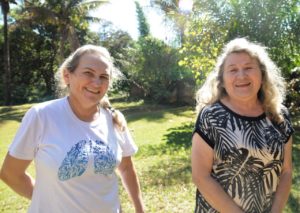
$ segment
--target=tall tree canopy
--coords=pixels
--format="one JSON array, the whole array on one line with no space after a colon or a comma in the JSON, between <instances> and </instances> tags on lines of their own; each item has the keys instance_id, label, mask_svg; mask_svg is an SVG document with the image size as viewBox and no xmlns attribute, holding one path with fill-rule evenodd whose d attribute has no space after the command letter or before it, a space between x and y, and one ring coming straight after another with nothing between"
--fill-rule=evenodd
<instances>
[{"instance_id":1,"label":"tall tree canopy","mask_svg":"<svg viewBox=\"0 0 300 213\"><path fill-rule=\"evenodd\" d=\"M60 43L59 45L60 61L67 55L65 49L67 40L72 51L78 48L80 44L77 33L80 30L88 30L88 21L94 21L99 19L90 16L89 12L103 4L108 2L108 0L95 0L91 1L81 0L66 0L62 1L52 0L39 1L35 0L25 0L24 3L22 22L26 22L27 21L31 23L33 22L41 24L51 24L57 26L58 30Z\"/></svg>"},{"instance_id":2,"label":"tall tree canopy","mask_svg":"<svg viewBox=\"0 0 300 213\"><path fill-rule=\"evenodd\" d=\"M185 11L181 8L180 7L179 2L180 4L180 0L150 0L151 4L155 7L158 7L163 13L167 22L171 21L171 23L173 23L174 28L174 33L178 35L179 39L179 42L180 46L183 45L185 37L185 32L188 26L189 21L191 17L190 16L192 11Z\"/></svg>"},{"instance_id":3,"label":"tall tree canopy","mask_svg":"<svg viewBox=\"0 0 300 213\"><path fill-rule=\"evenodd\" d=\"M135 0L136 9L138 24L139 36L142 37L142 38L147 36L150 35L150 30L149 23L148 23L143 10L139 3L136 1Z\"/></svg>"},{"instance_id":4,"label":"tall tree canopy","mask_svg":"<svg viewBox=\"0 0 300 213\"><path fill-rule=\"evenodd\" d=\"M300 4L299 0L285 0L281 1L265 0L233 0L229 1L223 0L204 0L195 2L193 13L193 17L189 21L189 26L186 40L181 51L185 57L183 57L180 63L194 71L196 77L200 82L205 78L206 74L212 70L216 58L224 44L230 40L237 37L247 37L251 40L261 43L269 48L269 52L274 61L279 65L286 76L294 67L300 66L299 54L300 50L299 34Z\"/></svg>"}]
</instances>

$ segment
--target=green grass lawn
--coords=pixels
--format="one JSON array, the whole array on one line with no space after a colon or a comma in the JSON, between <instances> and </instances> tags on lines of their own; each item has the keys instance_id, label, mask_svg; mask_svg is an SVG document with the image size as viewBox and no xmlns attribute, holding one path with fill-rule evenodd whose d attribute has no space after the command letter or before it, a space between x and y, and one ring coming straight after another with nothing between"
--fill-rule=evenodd
<instances>
[{"instance_id":1,"label":"green grass lawn","mask_svg":"<svg viewBox=\"0 0 300 213\"><path fill-rule=\"evenodd\" d=\"M194 205L195 189L191 181L190 151L191 145L191 136L195 115L191 107L169 107L144 103L142 100L135 102L122 102L114 103L115 107L121 109L124 113L127 119L129 128L139 148L139 152L134 156L134 160L140 180L147 212L160 213L184 213L193 212ZM12 107L0 107L0 165L4 158L8 147L18 127L22 117L30 105L23 105ZM298 130L294 136L293 155L294 168L293 179L293 186L285 213L295 213L300 211L300 133ZM8 213L11 212L26 212L28 201L14 193L4 183L0 181L0 212ZM126 192L121 188L120 195L123 209L125 213L129 213L134 212L132 205L128 199ZM33 167L31 166L28 171L33 174ZM300 120L300 118L295 118L295 122Z\"/></svg>"}]
</instances>

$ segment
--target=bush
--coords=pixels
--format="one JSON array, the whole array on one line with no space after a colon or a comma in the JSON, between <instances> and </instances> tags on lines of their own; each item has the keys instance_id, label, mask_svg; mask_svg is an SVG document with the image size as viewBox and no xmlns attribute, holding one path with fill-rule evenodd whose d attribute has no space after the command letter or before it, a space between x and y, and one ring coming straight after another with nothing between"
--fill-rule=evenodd
<instances>
[{"instance_id":1,"label":"bush","mask_svg":"<svg viewBox=\"0 0 300 213\"><path fill-rule=\"evenodd\" d=\"M286 104L287 106L290 110L292 114L300 113L300 67L297 67L293 69L288 79L287 89L287 93Z\"/></svg>"}]
</instances>

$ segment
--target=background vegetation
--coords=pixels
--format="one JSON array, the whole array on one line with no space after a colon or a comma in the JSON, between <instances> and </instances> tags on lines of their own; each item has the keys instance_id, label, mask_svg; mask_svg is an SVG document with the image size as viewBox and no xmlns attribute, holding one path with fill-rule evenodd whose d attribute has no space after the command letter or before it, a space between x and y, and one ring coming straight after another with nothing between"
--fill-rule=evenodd
<instances>
[{"instance_id":1,"label":"background vegetation","mask_svg":"<svg viewBox=\"0 0 300 213\"><path fill-rule=\"evenodd\" d=\"M103 45L108 48L114 58L117 68L123 72L121 80L115 83L115 88L126 92L133 98L145 98L160 103L186 103L193 104L193 94L214 66L216 58L224 44L231 39L238 37L247 37L251 40L259 42L268 47L271 56L281 69L287 79L291 79L291 71L300 66L300 0L194 0L192 10L185 10L179 7L179 0L149 0L151 9L159 11L163 16L167 26L172 26L174 39L163 41L153 37L143 7L136 1L136 15L138 22L139 39L133 40L127 32L122 31L109 22L95 17L90 17L90 12L106 4L109 0L81 1L69 0L64 1L46 0L42 1L36 0L11 1L3 0L1 4L4 24L0 28L0 49L1 53L0 64L2 68L0 74L0 104L5 105L35 102L55 98L55 73L62 60L79 46L88 43ZM289 97L289 107L293 101L299 100L299 87L295 87L296 91ZM88 25L92 22L100 23L99 32L91 32Z\"/></svg>"}]
</instances>

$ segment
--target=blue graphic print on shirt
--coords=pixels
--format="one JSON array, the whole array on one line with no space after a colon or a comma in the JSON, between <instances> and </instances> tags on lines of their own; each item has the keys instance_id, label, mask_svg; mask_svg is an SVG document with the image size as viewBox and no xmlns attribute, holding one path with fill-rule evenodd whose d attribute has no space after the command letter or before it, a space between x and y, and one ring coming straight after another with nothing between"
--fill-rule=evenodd
<instances>
[{"instance_id":1,"label":"blue graphic print on shirt","mask_svg":"<svg viewBox=\"0 0 300 213\"><path fill-rule=\"evenodd\" d=\"M95 140L97 141L88 140L90 141L82 140L75 144L67 154L67 155L62 162L59 168L58 172L58 176L59 180L64 181L82 175L86 169L89 161L89 156L94 156L94 170L95 174L99 174L108 175L112 174L116 165L116 158L113 152L108 145L101 141Z\"/></svg>"}]
</instances>

